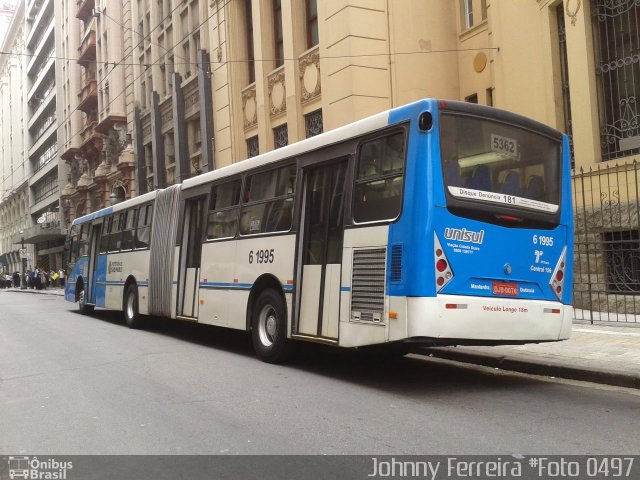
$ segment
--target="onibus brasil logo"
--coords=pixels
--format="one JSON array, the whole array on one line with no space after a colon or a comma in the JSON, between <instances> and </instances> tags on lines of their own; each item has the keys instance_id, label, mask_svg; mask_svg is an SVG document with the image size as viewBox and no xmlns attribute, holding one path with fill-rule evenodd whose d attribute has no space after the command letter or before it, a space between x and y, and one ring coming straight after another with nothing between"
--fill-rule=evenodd
<instances>
[{"instance_id":1,"label":"onibus brasil logo","mask_svg":"<svg viewBox=\"0 0 640 480\"><path fill-rule=\"evenodd\" d=\"M67 471L73 468L72 461L59 461L49 458L45 460L41 460L37 457L19 456L9 456L8 462L9 466L9 476L11 480L16 479L59 480L63 480L67 479Z\"/></svg>"}]
</instances>

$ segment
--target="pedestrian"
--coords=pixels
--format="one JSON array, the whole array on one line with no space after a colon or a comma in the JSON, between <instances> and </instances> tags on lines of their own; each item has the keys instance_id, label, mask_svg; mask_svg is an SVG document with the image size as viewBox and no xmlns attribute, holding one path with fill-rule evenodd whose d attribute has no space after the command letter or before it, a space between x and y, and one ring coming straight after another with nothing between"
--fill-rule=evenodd
<instances>
[{"instance_id":1,"label":"pedestrian","mask_svg":"<svg viewBox=\"0 0 640 480\"><path fill-rule=\"evenodd\" d=\"M59 277L59 283L61 288L64 288L65 286L65 273L64 269L61 268L58 273Z\"/></svg>"}]
</instances>

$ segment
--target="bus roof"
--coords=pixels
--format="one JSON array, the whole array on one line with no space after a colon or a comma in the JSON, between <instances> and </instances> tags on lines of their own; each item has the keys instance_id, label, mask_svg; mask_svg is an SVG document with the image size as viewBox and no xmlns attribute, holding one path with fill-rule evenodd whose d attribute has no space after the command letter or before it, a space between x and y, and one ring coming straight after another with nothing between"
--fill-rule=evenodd
<instances>
[{"instance_id":1,"label":"bus roof","mask_svg":"<svg viewBox=\"0 0 640 480\"><path fill-rule=\"evenodd\" d=\"M156 190L119 203L113 206L107 207L75 219L72 223L72 225L81 224L85 222L117 212L149 201L155 198L158 191Z\"/></svg>"}]
</instances>

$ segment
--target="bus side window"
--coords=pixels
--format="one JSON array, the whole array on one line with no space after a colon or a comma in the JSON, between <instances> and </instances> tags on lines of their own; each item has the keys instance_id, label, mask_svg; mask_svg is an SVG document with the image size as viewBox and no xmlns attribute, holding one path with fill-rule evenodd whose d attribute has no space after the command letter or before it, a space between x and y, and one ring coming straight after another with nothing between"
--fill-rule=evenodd
<instances>
[{"instance_id":1,"label":"bus side window","mask_svg":"<svg viewBox=\"0 0 640 480\"><path fill-rule=\"evenodd\" d=\"M90 223L86 223L81 226L80 234L79 247L79 257L88 255L88 237L89 233Z\"/></svg>"},{"instance_id":2,"label":"bus side window","mask_svg":"<svg viewBox=\"0 0 640 480\"><path fill-rule=\"evenodd\" d=\"M152 212L152 205L143 205L138 208L137 223L135 245L135 249L148 248L149 246L151 230Z\"/></svg>"},{"instance_id":3,"label":"bus side window","mask_svg":"<svg viewBox=\"0 0 640 480\"><path fill-rule=\"evenodd\" d=\"M214 186L212 191L211 200L208 216L207 238L211 239L222 238L228 238L236 236L241 184L240 178L226 183Z\"/></svg>"},{"instance_id":4,"label":"bus side window","mask_svg":"<svg viewBox=\"0 0 640 480\"><path fill-rule=\"evenodd\" d=\"M108 252L115 252L120 250L121 244L122 232L121 228L123 220L123 213L113 216L111 224L111 231L109 237L109 243Z\"/></svg>"},{"instance_id":5,"label":"bus side window","mask_svg":"<svg viewBox=\"0 0 640 480\"><path fill-rule=\"evenodd\" d=\"M102 253L106 253L108 250L110 226L111 226L112 216L107 216L104 220L102 228L100 241L99 252Z\"/></svg>"},{"instance_id":6,"label":"bus side window","mask_svg":"<svg viewBox=\"0 0 640 480\"><path fill-rule=\"evenodd\" d=\"M134 248L134 236L136 223L135 222L136 210L132 209L125 212L126 216L126 220L123 227L122 248L124 250L130 250Z\"/></svg>"},{"instance_id":7,"label":"bus side window","mask_svg":"<svg viewBox=\"0 0 640 480\"><path fill-rule=\"evenodd\" d=\"M68 263L75 264L78 258L79 250L78 231L79 229L77 225L73 225L70 230L69 235L68 251L69 253L67 259Z\"/></svg>"},{"instance_id":8,"label":"bus side window","mask_svg":"<svg viewBox=\"0 0 640 480\"><path fill-rule=\"evenodd\" d=\"M243 235L290 230L291 226L292 208L296 174L296 164L283 167L255 174L247 177L245 195L245 201L242 207L240 221L240 233Z\"/></svg>"},{"instance_id":9,"label":"bus side window","mask_svg":"<svg viewBox=\"0 0 640 480\"><path fill-rule=\"evenodd\" d=\"M394 219L400 213L404 172L405 152L405 132L399 132L364 143L359 150L357 176L355 183L353 217L356 222L367 222Z\"/></svg>"}]
</instances>

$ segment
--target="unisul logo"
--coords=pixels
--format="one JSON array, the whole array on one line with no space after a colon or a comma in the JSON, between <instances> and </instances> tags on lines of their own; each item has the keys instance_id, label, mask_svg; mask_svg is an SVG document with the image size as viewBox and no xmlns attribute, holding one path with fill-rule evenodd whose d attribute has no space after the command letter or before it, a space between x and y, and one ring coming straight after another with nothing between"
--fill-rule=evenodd
<instances>
[{"instance_id":1,"label":"unisul logo","mask_svg":"<svg viewBox=\"0 0 640 480\"><path fill-rule=\"evenodd\" d=\"M67 470L71 470L73 466L71 461L64 462L49 458L45 460L40 460L36 457L31 458L27 456L10 456L8 460L9 466L9 473L10 479L19 479L17 478L40 480L63 480L67 479Z\"/></svg>"},{"instance_id":2,"label":"unisul logo","mask_svg":"<svg viewBox=\"0 0 640 480\"><path fill-rule=\"evenodd\" d=\"M444 232L444 236L446 239L472 243L479 244L483 244L484 235L485 231L481 230L478 232L468 230L464 228L461 229L446 227Z\"/></svg>"}]
</instances>

